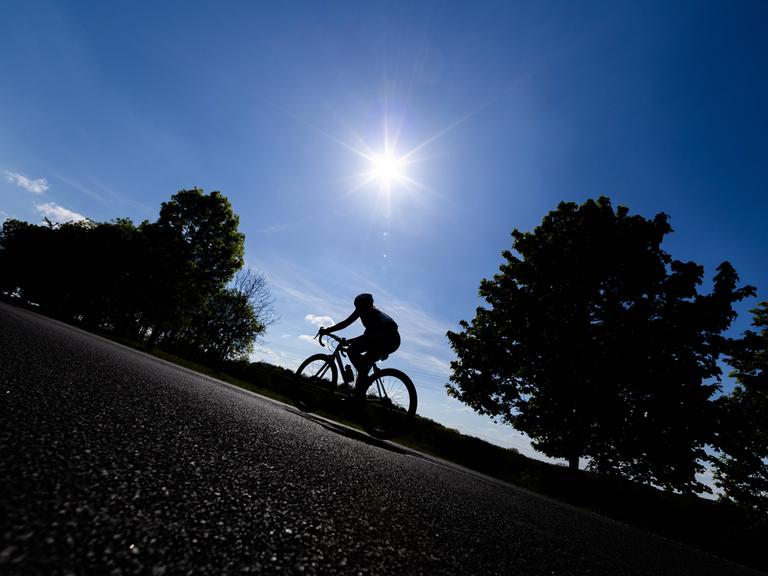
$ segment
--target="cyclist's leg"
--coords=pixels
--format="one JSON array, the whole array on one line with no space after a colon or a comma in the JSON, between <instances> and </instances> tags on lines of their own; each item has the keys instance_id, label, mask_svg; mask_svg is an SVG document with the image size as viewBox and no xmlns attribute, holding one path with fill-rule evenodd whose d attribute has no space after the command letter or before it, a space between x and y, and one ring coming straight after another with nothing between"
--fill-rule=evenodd
<instances>
[{"instance_id":1,"label":"cyclist's leg","mask_svg":"<svg viewBox=\"0 0 768 576\"><path fill-rule=\"evenodd\" d=\"M399 348L400 344L400 334L396 331L392 332L377 333L375 332L366 334L360 337L360 342L359 346L350 347L348 351L349 356L358 372L358 376L356 381L355 386L364 381L374 363L381 359L385 358Z\"/></svg>"},{"instance_id":2,"label":"cyclist's leg","mask_svg":"<svg viewBox=\"0 0 768 576\"><path fill-rule=\"evenodd\" d=\"M369 337L365 334L349 340L349 346L347 350L347 354L351 362L357 371L360 372L360 370L363 365L363 357L369 348Z\"/></svg>"},{"instance_id":3,"label":"cyclist's leg","mask_svg":"<svg viewBox=\"0 0 768 576\"><path fill-rule=\"evenodd\" d=\"M357 383L363 381L367 375L373 363L370 359L370 351L372 343L372 339L368 334L364 334L349 341L350 345L347 350L347 354L350 360L357 372L357 378L355 382L355 388Z\"/></svg>"}]
</instances>

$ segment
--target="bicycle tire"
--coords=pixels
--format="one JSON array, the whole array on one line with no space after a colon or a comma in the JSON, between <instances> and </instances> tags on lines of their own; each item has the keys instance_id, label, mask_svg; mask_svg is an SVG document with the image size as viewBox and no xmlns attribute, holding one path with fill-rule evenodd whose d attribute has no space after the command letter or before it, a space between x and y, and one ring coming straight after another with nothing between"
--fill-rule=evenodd
<instances>
[{"instance_id":1,"label":"bicycle tire","mask_svg":"<svg viewBox=\"0 0 768 576\"><path fill-rule=\"evenodd\" d=\"M359 394L359 398L363 412L363 428L372 436L383 439L392 438L404 432L415 416L417 407L417 395L415 387L409 376L400 370L390 368L386 368L369 375L367 383Z\"/></svg>"},{"instance_id":2,"label":"bicycle tire","mask_svg":"<svg viewBox=\"0 0 768 576\"><path fill-rule=\"evenodd\" d=\"M305 412L315 412L333 393L338 381L338 371L332 355L316 354L307 358L296 371L297 377L293 392L293 400L296 407Z\"/></svg>"}]
</instances>

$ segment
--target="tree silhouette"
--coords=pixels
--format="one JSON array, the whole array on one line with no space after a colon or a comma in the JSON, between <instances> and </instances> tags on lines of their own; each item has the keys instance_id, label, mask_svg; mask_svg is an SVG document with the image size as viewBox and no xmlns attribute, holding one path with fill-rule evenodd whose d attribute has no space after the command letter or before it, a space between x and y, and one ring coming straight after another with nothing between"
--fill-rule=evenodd
<instances>
[{"instance_id":1,"label":"tree silhouette","mask_svg":"<svg viewBox=\"0 0 768 576\"><path fill-rule=\"evenodd\" d=\"M108 223L82 222L36 225L16 220L5 220L0 231L0 292L37 306L44 313L94 329L111 332L145 342L151 346L161 343L168 348L220 362L245 355L255 340L274 319L271 297L264 277L251 271L239 275L231 286L226 287L243 263L244 236L238 231L239 220L227 199L220 192L204 193L201 189L181 190L163 204L157 222L143 222L137 227L128 219L118 219Z\"/></svg>"},{"instance_id":2,"label":"tree silhouette","mask_svg":"<svg viewBox=\"0 0 768 576\"><path fill-rule=\"evenodd\" d=\"M152 346L160 339L165 338L173 342L190 322L195 311L226 284L243 264L244 236L238 230L239 218L233 211L228 199L218 191L205 195L202 190L196 188L179 192L162 205L158 222L144 225L143 230L148 242L147 285L153 288L146 293L147 320L151 327L148 345Z\"/></svg>"},{"instance_id":3,"label":"tree silhouette","mask_svg":"<svg viewBox=\"0 0 768 576\"><path fill-rule=\"evenodd\" d=\"M244 359L252 351L254 342L276 319L272 297L263 274L247 269L238 273L230 287L224 288L211 295L204 305L193 318L189 333L185 338L214 363L220 364L226 360Z\"/></svg>"},{"instance_id":4,"label":"tree silhouette","mask_svg":"<svg viewBox=\"0 0 768 576\"><path fill-rule=\"evenodd\" d=\"M753 312L753 324L759 331L747 330L741 339L735 342L728 361L735 369L732 375L737 379L737 385L731 394L720 399L723 410L720 433L717 444L722 453L715 461L715 481L723 490L726 496L757 513L764 521L768 516L768 302L762 302Z\"/></svg>"},{"instance_id":5,"label":"tree silhouette","mask_svg":"<svg viewBox=\"0 0 768 576\"><path fill-rule=\"evenodd\" d=\"M48 229L15 219L8 219L3 223L0 235L0 292L15 293L19 296L31 302L38 302L43 297L42 290L44 269L40 265L40 259L46 252L46 236L50 233Z\"/></svg>"},{"instance_id":6,"label":"tree silhouette","mask_svg":"<svg viewBox=\"0 0 768 576\"><path fill-rule=\"evenodd\" d=\"M488 305L478 308L473 322L461 321L461 331L447 333L458 360L453 362L449 393L483 414L489 414L529 434L535 448L550 456L568 459L570 468L578 468L579 458L586 457L594 470L682 491L698 491L706 488L695 479L695 473L702 470L703 446L712 440L714 409L710 400L721 372L716 363L726 341L720 336L735 316L731 305L752 292L750 287L736 289L737 275L728 262L719 265L712 294L702 295L696 290L704 275L700 265L675 261L661 248L662 238L672 230L664 213L650 220L630 214L625 206L614 211L607 197L578 204L562 203L532 232L512 231L514 252L504 251L499 273L480 284L480 294Z\"/></svg>"}]
</instances>

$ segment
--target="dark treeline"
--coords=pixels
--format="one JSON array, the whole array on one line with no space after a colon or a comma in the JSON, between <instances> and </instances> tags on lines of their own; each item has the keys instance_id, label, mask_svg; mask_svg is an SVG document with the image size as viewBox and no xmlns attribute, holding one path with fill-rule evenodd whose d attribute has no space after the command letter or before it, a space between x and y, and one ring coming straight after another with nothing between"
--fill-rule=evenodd
<instances>
[{"instance_id":1,"label":"dark treeline","mask_svg":"<svg viewBox=\"0 0 768 576\"><path fill-rule=\"evenodd\" d=\"M696 263L675 260L660 247L665 236L672 231L665 213L650 219L630 214L626 207L613 208L607 197L577 205L563 202L532 232L513 231L513 248L503 252L504 261L495 277L481 281L480 296L486 301L471 322L462 322L460 331L447 334L458 359L453 364L449 393L479 412L508 423L531 436L533 446L550 456L566 459L575 470L582 458L594 472L684 493L710 492L699 479L709 461L725 494L764 518L768 509L768 303L754 311L756 331L735 340L724 335L735 317L734 304L756 292L752 286L739 287L737 271L726 261L718 266L709 294L701 291L705 269ZM721 359L735 368L736 387L731 395L721 395Z\"/></svg>"},{"instance_id":2,"label":"dark treeline","mask_svg":"<svg viewBox=\"0 0 768 576\"><path fill-rule=\"evenodd\" d=\"M38 307L45 314L152 346L158 346L215 363L246 356L256 339L273 319L271 300L263 275L243 270L244 235L238 231L239 220L226 197L217 191L206 195L200 188L180 191L162 204L159 217L155 222L144 221L137 226L130 219L119 219L106 223L87 221L39 225L11 219L4 222L0 236L0 293Z\"/></svg>"}]
</instances>

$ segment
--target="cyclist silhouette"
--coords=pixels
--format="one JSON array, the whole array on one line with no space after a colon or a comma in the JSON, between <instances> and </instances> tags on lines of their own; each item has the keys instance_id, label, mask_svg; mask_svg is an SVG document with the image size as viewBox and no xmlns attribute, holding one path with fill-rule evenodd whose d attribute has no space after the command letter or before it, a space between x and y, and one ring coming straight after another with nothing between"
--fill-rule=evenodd
<instances>
[{"instance_id":1,"label":"cyclist silhouette","mask_svg":"<svg viewBox=\"0 0 768 576\"><path fill-rule=\"evenodd\" d=\"M365 293L357 296L354 300L355 309L346 319L331 327L319 329L318 334L323 335L341 330L351 325L355 320L360 319L366 329L361 336L348 340L350 344L347 353L358 373L355 385L365 377L374 363L385 358L399 348L401 342L397 324L392 318L374 306L373 295Z\"/></svg>"}]
</instances>

